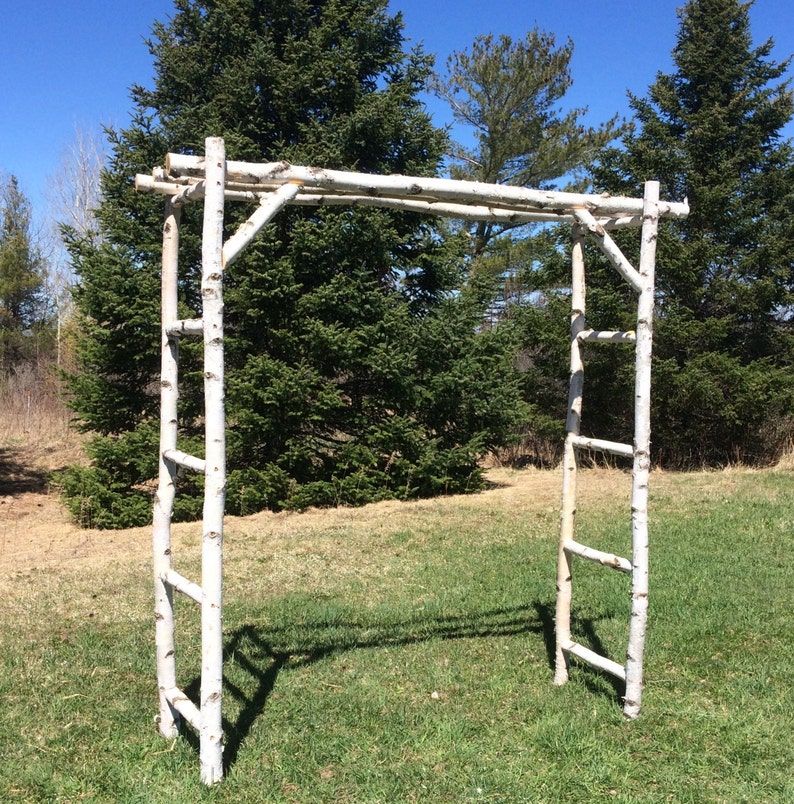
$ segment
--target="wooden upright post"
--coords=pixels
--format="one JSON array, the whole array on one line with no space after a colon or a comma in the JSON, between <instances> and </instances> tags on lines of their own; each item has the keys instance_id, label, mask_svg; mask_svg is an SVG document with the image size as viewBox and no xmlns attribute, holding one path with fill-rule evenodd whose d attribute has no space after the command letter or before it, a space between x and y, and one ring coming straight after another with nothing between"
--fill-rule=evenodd
<instances>
[{"instance_id":1,"label":"wooden upright post","mask_svg":"<svg viewBox=\"0 0 794 804\"><path fill-rule=\"evenodd\" d=\"M174 645L174 628L173 589L164 579L171 569L171 520L173 512L177 466L164 457L164 452L177 448L178 358L178 338L168 332L169 327L177 318L177 286L180 210L166 198L163 235L161 298L161 377L160 388L161 402L160 427L159 481L154 503L152 536L155 603L155 633L159 704L158 726L164 737L176 736L180 717L166 697L166 691L176 687L176 671Z\"/></svg>"},{"instance_id":2,"label":"wooden upright post","mask_svg":"<svg viewBox=\"0 0 794 804\"><path fill-rule=\"evenodd\" d=\"M568 681L568 659L563 649L571 640L570 624L571 619L572 575L571 557L565 548L568 542L574 538L578 465L578 452L575 448L573 441L580 433L584 379L584 367L579 336L585 327L585 292L584 249L585 232L581 225L575 223L572 233L572 271L570 369L570 380L563 463L563 480L557 573L557 596L555 620L556 652L554 684L561 685Z\"/></svg>"},{"instance_id":3,"label":"wooden upright post","mask_svg":"<svg viewBox=\"0 0 794 804\"><path fill-rule=\"evenodd\" d=\"M624 710L626 717L633 718L639 714L642 694L643 660L648 603L649 545L647 509L650 465L650 435L651 367L653 331L655 260L659 213L659 182L650 181L645 184L643 220L639 271L642 283L638 304L635 362L635 420L632 507L632 601L626 667L626 688Z\"/></svg>"},{"instance_id":4,"label":"wooden upright post","mask_svg":"<svg viewBox=\"0 0 794 804\"><path fill-rule=\"evenodd\" d=\"M222 550L226 479L225 432L222 261L226 165L224 141L219 138L207 138L206 143L206 175L202 257L202 284L205 392L205 493L203 515L202 556L202 649L200 753L201 778L207 785L221 780L223 772L222 758L223 744L222 719Z\"/></svg>"}]
</instances>

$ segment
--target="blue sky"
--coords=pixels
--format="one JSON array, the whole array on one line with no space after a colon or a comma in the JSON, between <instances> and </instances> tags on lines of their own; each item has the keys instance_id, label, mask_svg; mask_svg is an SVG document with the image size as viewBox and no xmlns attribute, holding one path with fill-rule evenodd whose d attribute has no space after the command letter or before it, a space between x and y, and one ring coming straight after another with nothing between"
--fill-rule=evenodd
<instances>
[{"instance_id":1,"label":"blue sky","mask_svg":"<svg viewBox=\"0 0 794 804\"><path fill-rule=\"evenodd\" d=\"M47 180L57 171L64 150L74 138L75 127L94 131L104 124L123 128L128 122L131 105L128 89L132 83L151 84L152 62L144 42L154 20L165 20L172 12L171 0L27 0L19 3L0 0L0 48L3 70L0 86L0 172L17 175L22 189L41 213ZM626 90L643 96L659 70L669 72L678 24L676 10L684 0L601 0L489 0L390 0L390 10L403 12L407 38L414 43L423 43L426 51L437 54L437 68L443 68L450 51L467 49L479 33L506 33L518 39L535 26L555 34L559 45L570 36L575 48L571 67L574 84L567 96L569 106L589 106L589 122L598 123L617 113L628 116ZM773 35L776 45L773 56L779 62L794 52L794 3L790 0L757 0L751 10L752 33L756 45ZM448 111L437 102L429 106L437 125L449 122ZM794 137L794 126L789 126L785 134Z\"/></svg>"}]
</instances>

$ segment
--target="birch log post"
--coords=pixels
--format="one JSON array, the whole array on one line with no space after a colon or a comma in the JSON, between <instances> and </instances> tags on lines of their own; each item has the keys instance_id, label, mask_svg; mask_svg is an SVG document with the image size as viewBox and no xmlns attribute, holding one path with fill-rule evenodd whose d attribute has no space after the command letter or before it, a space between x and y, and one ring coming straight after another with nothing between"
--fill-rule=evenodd
<instances>
[{"instance_id":1,"label":"birch log post","mask_svg":"<svg viewBox=\"0 0 794 804\"><path fill-rule=\"evenodd\" d=\"M174 625L173 590L164 580L171 567L171 521L174 503L177 466L165 457L165 452L176 447L177 437L178 365L178 339L168 331L177 314L177 286L180 210L167 199L165 206L162 255L161 320L160 446L158 487L154 501L152 538L155 603L155 628L156 660L159 695L158 725L162 735L169 738L176 735L180 718L166 696L166 691L176 686L176 672L174 646Z\"/></svg>"},{"instance_id":2,"label":"birch log post","mask_svg":"<svg viewBox=\"0 0 794 804\"><path fill-rule=\"evenodd\" d=\"M565 546L574 537L575 525L578 463L578 452L573 442L580 432L584 375L580 335L585 329L584 231L582 226L574 225L572 233L572 269L570 379L563 466L563 480L557 572L557 593L555 623L556 651L554 684L563 685L568 679L568 660L565 649L571 641L570 623L571 619L572 576L571 557Z\"/></svg>"},{"instance_id":3,"label":"birch log post","mask_svg":"<svg viewBox=\"0 0 794 804\"><path fill-rule=\"evenodd\" d=\"M219 781L223 775L222 686L223 659L222 654L222 550L226 479L222 262L225 177L226 167L224 141L219 138L207 138L206 143L206 168L202 252L202 296L204 331L205 455L205 492L203 514L202 557L202 588L203 592L201 622L202 638L200 760L202 781L209 785Z\"/></svg>"},{"instance_id":4,"label":"birch log post","mask_svg":"<svg viewBox=\"0 0 794 804\"><path fill-rule=\"evenodd\" d=\"M633 466L632 519L632 598L626 668L626 689L623 714L628 718L635 718L640 712L643 678L643 660L648 604L649 544L647 507L649 486L650 458L650 410L656 242L658 234L659 206L659 182L650 181L645 183L643 220L639 272L642 279L642 288L638 302L638 316L636 333L635 384L635 454Z\"/></svg>"}]
</instances>

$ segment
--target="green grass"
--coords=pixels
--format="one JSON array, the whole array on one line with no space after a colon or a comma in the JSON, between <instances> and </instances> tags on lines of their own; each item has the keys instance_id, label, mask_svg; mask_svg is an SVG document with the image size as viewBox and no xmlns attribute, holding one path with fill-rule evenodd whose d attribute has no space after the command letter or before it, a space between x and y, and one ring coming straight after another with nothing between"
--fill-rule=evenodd
<instances>
[{"instance_id":1,"label":"green grass","mask_svg":"<svg viewBox=\"0 0 794 804\"><path fill-rule=\"evenodd\" d=\"M377 506L345 516L339 512L237 521L229 535L225 613L226 778L212 790L200 784L194 735L164 741L156 732L149 565L125 560L86 571L35 572L5 580L0 630L0 801L185 802L361 802L464 801L781 802L794 800L791 720L794 715L794 564L791 560L794 477L790 472L734 472L653 476L651 602L642 715L633 723L623 720L619 690L609 678L575 666L568 685L552 686L553 621L557 515L556 492L531 495L532 505L517 505L497 492L431 504ZM628 616L626 576L578 563L573 586L576 638L623 661ZM582 480L596 489L579 507L579 535L587 544L624 553L629 529L624 510L628 478L596 471ZM179 609L180 682L195 692L199 665L196 614L187 601ZM266 522L280 522L277 540L263 531ZM179 569L196 576L187 559Z\"/></svg>"}]
</instances>

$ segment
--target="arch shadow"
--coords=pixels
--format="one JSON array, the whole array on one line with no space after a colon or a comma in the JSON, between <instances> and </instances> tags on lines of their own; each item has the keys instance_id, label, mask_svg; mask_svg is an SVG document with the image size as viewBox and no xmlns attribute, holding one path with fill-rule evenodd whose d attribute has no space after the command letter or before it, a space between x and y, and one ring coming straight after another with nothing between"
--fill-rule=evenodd
<instances>
[{"instance_id":1,"label":"arch shadow","mask_svg":"<svg viewBox=\"0 0 794 804\"><path fill-rule=\"evenodd\" d=\"M363 649L406 646L437 640L451 640L537 634L543 639L547 666L554 671L555 643L553 607L539 600L530 605L501 608L461 615L440 615L383 623L370 622L350 616L328 622L306 623L299 629L259 624L255 622L244 623L228 633L224 641L224 667L230 661L253 681L253 691L245 691L224 673L224 691L239 704L239 711L233 719L223 718L225 742L223 763L225 773L235 764L241 747L264 710L282 672L298 669L347 652ZM579 623L588 635L592 649L604 649L595 631L595 622ZM597 695L622 695L614 685L611 692L586 675L585 682ZM196 676L184 690L192 699L197 701L200 691L200 678ZM199 749L198 736L188 727L182 726L183 735L197 753Z\"/></svg>"}]
</instances>

